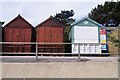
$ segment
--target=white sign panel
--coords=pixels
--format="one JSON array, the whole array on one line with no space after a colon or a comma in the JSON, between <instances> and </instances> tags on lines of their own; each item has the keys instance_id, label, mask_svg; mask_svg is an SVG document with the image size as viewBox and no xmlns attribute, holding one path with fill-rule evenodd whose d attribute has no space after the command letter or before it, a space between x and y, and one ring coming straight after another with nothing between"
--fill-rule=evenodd
<instances>
[{"instance_id":1,"label":"white sign panel","mask_svg":"<svg viewBox=\"0 0 120 80\"><path fill-rule=\"evenodd\" d=\"M84 27L80 26L74 26L74 43L99 43L98 31L98 27L92 27L82 26Z\"/></svg>"}]
</instances>

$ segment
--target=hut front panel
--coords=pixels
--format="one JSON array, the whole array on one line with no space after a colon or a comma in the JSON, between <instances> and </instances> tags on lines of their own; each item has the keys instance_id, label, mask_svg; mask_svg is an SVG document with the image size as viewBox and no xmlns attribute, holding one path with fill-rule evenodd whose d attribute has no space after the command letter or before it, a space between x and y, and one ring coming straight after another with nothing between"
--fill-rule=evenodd
<instances>
[{"instance_id":1,"label":"hut front panel","mask_svg":"<svg viewBox=\"0 0 120 80\"><path fill-rule=\"evenodd\" d=\"M5 28L4 37L5 42L31 42L31 30L33 29L29 28ZM10 44L4 46L4 51L7 52L30 52L31 50L31 45L25 44L26 45L22 44L11 44L9 45Z\"/></svg>"},{"instance_id":2,"label":"hut front panel","mask_svg":"<svg viewBox=\"0 0 120 80\"><path fill-rule=\"evenodd\" d=\"M51 41L49 42L53 42L54 44L54 42L58 42L58 28L54 27L52 27L50 31L50 32L49 36Z\"/></svg>"},{"instance_id":3,"label":"hut front panel","mask_svg":"<svg viewBox=\"0 0 120 80\"><path fill-rule=\"evenodd\" d=\"M36 33L37 37L37 42L44 42L44 41L45 37L44 39L45 35L44 33L45 33L44 27L40 27L38 28L37 29L37 35Z\"/></svg>"},{"instance_id":4,"label":"hut front panel","mask_svg":"<svg viewBox=\"0 0 120 80\"><path fill-rule=\"evenodd\" d=\"M37 30L37 41L40 42L63 42L63 28L57 27L39 27Z\"/></svg>"},{"instance_id":5,"label":"hut front panel","mask_svg":"<svg viewBox=\"0 0 120 80\"><path fill-rule=\"evenodd\" d=\"M31 42L31 27L30 29L26 29L22 28L24 29L14 28L5 28L4 39L5 37L4 41L5 39L5 42Z\"/></svg>"},{"instance_id":6,"label":"hut front panel","mask_svg":"<svg viewBox=\"0 0 120 80\"><path fill-rule=\"evenodd\" d=\"M44 42L51 42L51 37L50 39L51 35L51 30L50 32L51 28L49 27L45 27L44 31L45 30L46 31L42 34L46 34L43 36L45 37Z\"/></svg>"},{"instance_id":7,"label":"hut front panel","mask_svg":"<svg viewBox=\"0 0 120 80\"><path fill-rule=\"evenodd\" d=\"M63 28L59 27L56 29L58 29L57 32L57 41L59 42L63 42Z\"/></svg>"},{"instance_id":8,"label":"hut front panel","mask_svg":"<svg viewBox=\"0 0 120 80\"><path fill-rule=\"evenodd\" d=\"M64 52L64 46L63 45L55 44L49 44L49 43L53 42L51 43L56 43L56 42L60 43L63 42L63 28L62 27L58 27L44 26L40 26L42 27L38 27L37 30L37 41L40 42L48 42L48 44L43 45L44 44L39 45L39 52L46 52L55 53Z\"/></svg>"},{"instance_id":9,"label":"hut front panel","mask_svg":"<svg viewBox=\"0 0 120 80\"><path fill-rule=\"evenodd\" d=\"M11 35L8 36L11 36L11 41L14 42L18 42L19 40L20 35L21 35L23 34L19 34L19 29L15 28L16 29L12 29Z\"/></svg>"},{"instance_id":10,"label":"hut front panel","mask_svg":"<svg viewBox=\"0 0 120 80\"><path fill-rule=\"evenodd\" d=\"M12 40L12 29L10 27L9 29L5 28L4 31L4 41L7 42L11 42Z\"/></svg>"},{"instance_id":11,"label":"hut front panel","mask_svg":"<svg viewBox=\"0 0 120 80\"><path fill-rule=\"evenodd\" d=\"M24 36L24 42L31 42L32 38L31 40L32 31L31 27L30 29L28 28L29 29L24 29L23 35L24 33L23 38Z\"/></svg>"}]
</instances>

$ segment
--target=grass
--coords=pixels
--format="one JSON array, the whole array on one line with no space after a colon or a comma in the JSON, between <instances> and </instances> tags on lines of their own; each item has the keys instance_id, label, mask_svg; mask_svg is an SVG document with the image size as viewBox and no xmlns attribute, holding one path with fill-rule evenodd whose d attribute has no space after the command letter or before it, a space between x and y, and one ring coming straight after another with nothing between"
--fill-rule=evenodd
<instances>
[{"instance_id":1,"label":"grass","mask_svg":"<svg viewBox=\"0 0 120 80\"><path fill-rule=\"evenodd\" d=\"M108 34L107 33L108 38L108 42L109 50L110 53L114 53L118 52L119 49L117 48L120 48L120 45L118 44L120 41L118 38L119 37L118 34L119 30L118 32L118 28L117 28L113 30L112 31L112 32Z\"/></svg>"}]
</instances>

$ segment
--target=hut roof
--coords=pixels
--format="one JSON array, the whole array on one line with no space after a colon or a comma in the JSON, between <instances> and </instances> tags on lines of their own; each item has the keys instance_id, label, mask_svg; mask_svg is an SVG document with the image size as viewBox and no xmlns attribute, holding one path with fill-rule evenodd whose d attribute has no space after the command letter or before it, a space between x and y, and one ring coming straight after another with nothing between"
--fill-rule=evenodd
<instances>
[{"instance_id":1,"label":"hut roof","mask_svg":"<svg viewBox=\"0 0 120 80\"><path fill-rule=\"evenodd\" d=\"M22 17L21 17L20 13L18 16L5 25L4 27L11 27L24 28L28 28L33 27L31 24Z\"/></svg>"},{"instance_id":2,"label":"hut roof","mask_svg":"<svg viewBox=\"0 0 120 80\"><path fill-rule=\"evenodd\" d=\"M51 16L50 17L41 23L36 26L37 27L44 26L57 27L64 27L64 25L55 19Z\"/></svg>"},{"instance_id":3,"label":"hut roof","mask_svg":"<svg viewBox=\"0 0 120 80\"><path fill-rule=\"evenodd\" d=\"M102 25L97 22L93 20L88 17L85 17L81 19L72 23L71 26L73 26L85 20L87 20L91 22L91 23L96 25L97 26L102 27Z\"/></svg>"}]
</instances>

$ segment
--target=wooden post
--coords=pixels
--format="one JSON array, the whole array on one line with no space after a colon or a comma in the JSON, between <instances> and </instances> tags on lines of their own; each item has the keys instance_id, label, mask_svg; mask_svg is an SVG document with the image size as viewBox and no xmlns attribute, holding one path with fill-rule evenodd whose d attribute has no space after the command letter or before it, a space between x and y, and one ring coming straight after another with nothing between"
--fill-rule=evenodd
<instances>
[{"instance_id":1,"label":"wooden post","mask_svg":"<svg viewBox=\"0 0 120 80\"><path fill-rule=\"evenodd\" d=\"M38 43L36 43L36 60L38 60Z\"/></svg>"},{"instance_id":2,"label":"wooden post","mask_svg":"<svg viewBox=\"0 0 120 80\"><path fill-rule=\"evenodd\" d=\"M78 43L78 61L80 61L80 43Z\"/></svg>"}]
</instances>

